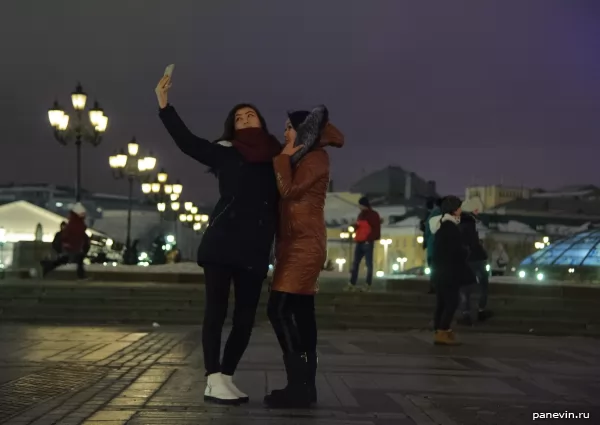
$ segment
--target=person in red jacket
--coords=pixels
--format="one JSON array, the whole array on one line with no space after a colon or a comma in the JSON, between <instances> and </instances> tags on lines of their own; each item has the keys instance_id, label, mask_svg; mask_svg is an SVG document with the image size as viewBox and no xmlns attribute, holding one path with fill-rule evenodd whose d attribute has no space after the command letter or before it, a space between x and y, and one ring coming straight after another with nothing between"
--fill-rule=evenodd
<instances>
[{"instance_id":1,"label":"person in red jacket","mask_svg":"<svg viewBox=\"0 0 600 425\"><path fill-rule=\"evenodd\" d=\"M87 227L85 223L86 211L84 206L78 202L73 207L70 212L67 224L63 232L62 237L63 252L68 256L69 262L77 264L77 276L80 280L86 278L83 262L89 249L89 239L86 234Z\"/></svg>"},{"instance_id":2,"label":"person in red jacket","mask_svg":"<svg viewBox=\"0 0 600 425\"><path fill-rule=\"evenodd\" d=\"M350 281L346 290L353 291L356 289L356 285L358 278L358 273L361 262L364 257L367 271L365 291L370 290L372 284L373 272L373 259L374 243L380 239L381 225L381 220L379 214L373 210L367 197L363 197L358 201L361 211L357 219L355 227L355 249Z\"/></svg>"}]
</instances>

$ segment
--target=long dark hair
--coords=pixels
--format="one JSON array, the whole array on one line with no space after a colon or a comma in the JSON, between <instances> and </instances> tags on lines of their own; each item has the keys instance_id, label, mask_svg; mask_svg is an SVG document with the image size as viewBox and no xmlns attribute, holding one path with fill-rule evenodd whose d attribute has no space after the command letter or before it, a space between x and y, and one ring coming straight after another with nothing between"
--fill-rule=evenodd
<instances>
[{"instance_id":1,"label":"long dark hair","mask_svg":"<svg viewBox=\"0 0 600 425\"><path fill-rule=\"evenodd\" d=\"M266 121L256 106L250 103L241 103L234 106L228 113L224 123L224 127L222 135L213 142L217 143L220 141L227 141L231 142L235 136L235 116L238 110L245 108L249 108L255 111L259 120L261 127L264 131L268 133L268 129ZM211 168L208 171L208 173L218 176L218 170Z\"/></svg>"},{"instance_id":2,"label":"long dark hair","mask_svg":"<svg viewBox=\"0 0 600 425\"><path fill-rule=\"evenodd\" d=\"M269 133L266 121L262 115L259 110L255 105L248 103L241 103L236 105L232 108L228 114L224 123L224 128L223 133L217 141L225 140L228 141L232 141L235 136L235 116L238 110L245 108L249 108L255 111L260 122L262 128L265 132Z\"/></svg>"}]
</instances>

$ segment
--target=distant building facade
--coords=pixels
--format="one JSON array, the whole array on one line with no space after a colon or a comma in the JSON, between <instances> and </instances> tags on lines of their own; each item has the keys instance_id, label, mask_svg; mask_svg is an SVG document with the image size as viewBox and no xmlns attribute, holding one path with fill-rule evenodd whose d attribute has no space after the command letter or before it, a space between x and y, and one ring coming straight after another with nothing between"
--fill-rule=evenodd
<instances>
[{"instance_id":1,"label":"distant building facade","mask_svg":"<svg viewBox=\"0 0 600 425\"><path fill-rule=\"evenodd\" d=\"M404 258L403 270L424 265L425 258L419 224L425 213L425 199L437 196L434 182L426 180L399 167L388 167L360 179L348 192L332 192L328 194L325 209L328 232L328 255L336 270L340 268L335 260L345 261L340 269L346 273L351 265L353 245L347 228L353 224L359 212L357 203L360 196L367 195L382 218L382 239L390 239L391 243L386 247L377 243L374 254L375 269L387 273L398 267L397 260ZM511 258L511 264L516 266L526 257L536 250L535 246L547 238L553 242L589 228L600 227L600 188L593 186L571 186L554 190L546 190L498 185L468 187L464 199L479 197L485 206L479 217L478 229L489 253L500 243L504 245Z\"/></svg>"},{"instance_id":2,"label":"distant building facade","mask_svg":"<svg viewBox=\"0 0 600 425\"><path fill-rule=\"evenodd\" d=\"M71 207L75 202L76 196L74 188L67 186L48 184L44 183L38 184L34 183L32 184L10 184L0 185L0 204L23 200L61 215L66 215ZM105 194L90 192L82 189L82 202L85 206L91 219L102 217L102 210L126 210L128 207L128 197L123 195ZM145 205L143 201L138 199L133 200L134 209L151 210L155 209L153 206Z\"/></svg>"},{"instance_id":3,"label":"distant building facade","mask_svg":"<svg viewBox=\"0 0 600 425\"><path fill-rule=\"evenodd\" d=\"M523 187L511 187L500 185L488 185L486 186L475 186L467 187L465 191L465 200L476 198L481 199L485 210L487 210L508 202L519 199L528 199L531 195L531 190Z\"/></svg>"},{"instance_id":4,"label":"distant building facade","mask_svg":"<svg viewBox=\"0 0 600 425\"><path fill-rule=\"evenodd\" d=\"M363 194L368 197L374 205L424 205L427 198L437 196L436 185L434 181L424 179L415 173L406 170L398 166L389 166L385 168L366 175L351 186L350 192Z\"/></svg>"}]
</instances>

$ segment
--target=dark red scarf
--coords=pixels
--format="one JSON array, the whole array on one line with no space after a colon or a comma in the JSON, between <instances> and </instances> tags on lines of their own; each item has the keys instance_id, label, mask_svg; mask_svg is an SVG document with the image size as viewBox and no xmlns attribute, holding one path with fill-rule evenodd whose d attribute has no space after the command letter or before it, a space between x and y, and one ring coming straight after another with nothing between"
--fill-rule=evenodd
<instances>
[{"instance_id":1,"label":"dark red scarf","mask_svg":"<svg viewBox=\"0 0 600 425\"><path fill-rule=\"evenodd\" d=\"M281 152L282 148L280 144L275 137L266 132L261 128L248 128L235 131L235 138L231 143L245 159L248 162L255 163L266 162L270 161Z\"/></svg>"}]
</instances>

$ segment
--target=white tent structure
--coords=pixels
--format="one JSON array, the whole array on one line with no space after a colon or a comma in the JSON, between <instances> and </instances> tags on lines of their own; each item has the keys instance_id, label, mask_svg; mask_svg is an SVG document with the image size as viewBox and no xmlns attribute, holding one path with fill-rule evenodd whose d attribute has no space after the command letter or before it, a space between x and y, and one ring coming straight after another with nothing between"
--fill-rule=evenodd
<instances>
[{"instance_id":1,"label":"white tent structure","mask_svg":"<svg viewBox=\"0 0 600 425\"><path fill-rule=\"evenodd\" d=\"M59 229L61 222L66 221L66 218L40 207L25 201L16 201L0 206L0 231L4 236L4 241L10 243L22 241L31 241L35 240L36 225L40 224L42 228L42 240L45 242L52 242L55 234ZM87 234L105 237L103 233L90 229Z\"/></svg>"}]
</instances>

